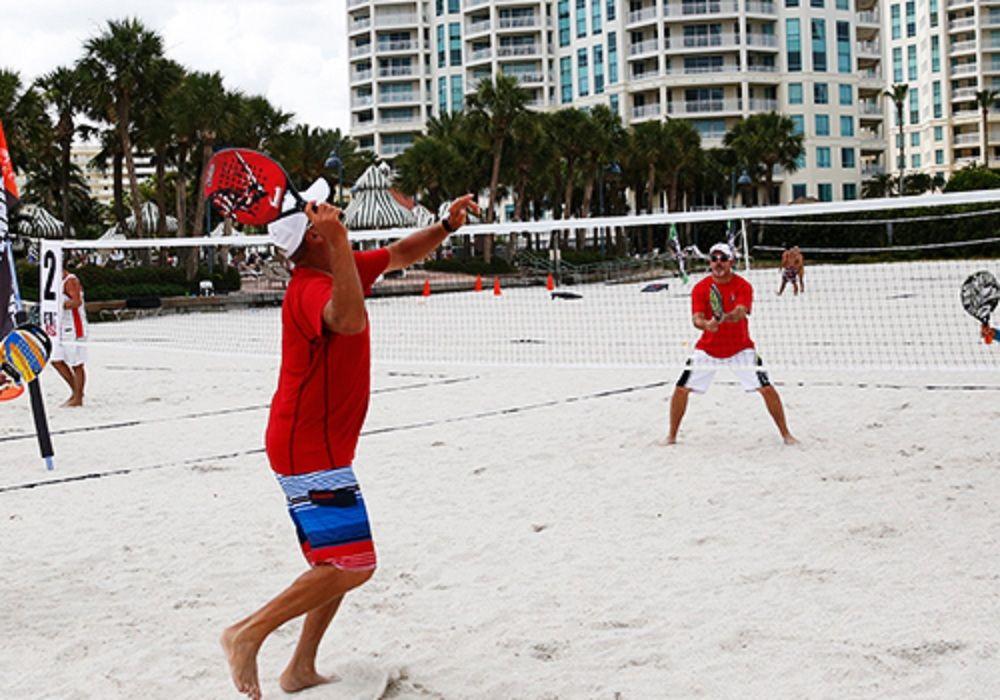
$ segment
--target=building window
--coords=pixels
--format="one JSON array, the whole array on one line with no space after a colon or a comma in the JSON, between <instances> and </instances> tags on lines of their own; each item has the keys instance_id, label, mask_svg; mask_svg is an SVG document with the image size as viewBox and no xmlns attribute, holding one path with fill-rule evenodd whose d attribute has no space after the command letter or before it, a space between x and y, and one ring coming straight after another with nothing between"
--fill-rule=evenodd
<instances>
[{"instance_id":1,"label":"building window","mask_svg":"<svg viewBox=\"0 0 1000 700\"><path fill-rule=\"evenodd\" d=\"M933 113L933 118L942 118L943 114L942 97L941 83L938 81L934 81L932 85Z\"/></svg>"},{"instance_id":2,"label":"building window","mask_svg":"<svg viewBox=\"0 0 1000 700\"><path fill-rule=\"evenodd\" d=\"M906 11L906 36L909 38L915 37L916 33L915 6L915 1L910 0L905 3Z\"/></svg>"},{"instance_id":3,"label":"building window","mask_svg":"<svg viewBox=\"0 0 1000 700\"><path fill-rule=\"evenodd\" d=\"M832 202L832 193L833 189L832 184L826 183L820 183L818 186L818 199L822 202Z\"/></svg>"},{"instance_id":4,"label":"building window","mask_svg":"<svg viewBox=\"0 0 1000 700\"><path fill-rule=\"evenodd\" d=\"M920 154L912 154L911 157L911 168L921 168L921 158Z\"/></svg>"},{"instance_id":5,"label":"building window","mask_svg":"<svg viewBox=\"0 0 1000 700\"><path fill-rule=\"evenodd\" d=\"M840 116L840 129L842 137L854 137L854 122L852 116Z\"/></svg>"},{"instance_id":6,"label":"building window","mask_svg":"<svg viewBox=\"0 0 1000 700\"><path fill-rule=\"evenodd\" d=\"M451 94L452 112L459 112L463 110L464 106L464 101L463 78L461 75L453 75L451 78Z\"/></svg>"},{"instance_id":7,"label":"building window","mask_svg":"<svg viewBox=\"0 0 1000 700\"><path fill-rule=\"evenodd\" d=\"M577 38L586 36L587 31L586 26L586 0L576 0L576 34Z\"/></svg>"},{"instance_id":8,"label":"building window","mask_svg":"<svg viewBox=\"0 0 1000 700\"><path fill-rule=\"evenodd\" d=\"M591 0L592 4L591 9L592 13L591 18L592 34L600 34L602 30L601 12L602 8L602 0Z\"/></svg>"},{"instance_id":9,"label":"building window","mask_svg":"<svg viewBox=\"0 0 1000 700\"><path fill-rule=\"evenodd\" d=\"M890 9L891 13L891 38L894 40L901 38L901 17L900 6L897 4L893 4Z\"/></svg>"},{"instance_id":10,"label":"building window","mask_svg":"<svg viewBox=\"0 0 1000 700\"><path fill-rule=\"evenodd\" d=\"M849 0L836 0L836 10L849 10L850 8L849 4Z\"/></svg>"},{"instance_id":11,"label":"building window","mask_svg":"<svg viewBox=\"0 0 1000 700\"><path fill-rule=\"evenodd\" d=\"M841 164L843 168L854 168L856 165L855 152L854 148L846 147L841 149Z\"/></svg>"},{"instance_id":12,"label":"building window","mask_svg":"<svg viewBox=\"0 0 1000 700\"><path fill-rule=\"evenodd\" d=\"M934 141L939 142L943 140L943 126L934 126Z\"/></svg>"},{"instance_id":13,"label":"building window","mask_svg":"<svg viewBox=\"0 0 1000 700\"><path fill-rule=\"evenodd\" d=\"M817 8L824 8L824 0L810 0L810 7Z\"/></svg>"},{"instance_id":14,"label":"building window","mask_svg":"<svg viewBox=\"0 0 1000 700\"><path fill-rule=\"evenodd\" d=\"M844 183L842 186L842 196L843 200L853 200L857 199L857 187L855 183Z\"/></svg>"},{"instance_id":15,"label":"building window","mask_svg":"<svg viewBox=\"0 0 1000 700\"><path fill-rule=\"evenodd\" d=\"M814 104L829 104L828 86L826 83L814 83Z\"/></svg>"},{"instance_id":16,"label":"building window","mask_svg":"<svg viewBox=\"0 0 1000 700\"><path fill-rule=\"evenodd\" d=\"M845 21L839 21L836 23L837 31L838 72L842 73L853 73L851 54L850 23Z\"/></svg>"},{"instance_id":17,"label":"building window","mask_svg":"<svg viewBox=\"0 0 1000 700\"><path fill-rule=\"evenodd\" d=\"M785 7L790 8L796 8L800 6L800 0L785 0Z\"/></svg>"},{"instance_id":18,"label":"building window","mask_svg":"<svg viewBox=\"0 0 1000 700\"><path fill-rule=\"evenodd\" d=\"M911 87L908 93L909 99L910 121L911 126L919 122L919 108L918 87Z\"/></svg>"},{"instance_id":19,"label":"building window","mask_svg":"<svg viewBox=\"0 0 1000 700\"><path fill-rule=\"evenodd\" d=\"M570 25L569 0L559 0L557 9L558 17L559 45L564 47L570 45Z\"/></svg>"},{"instance_id":20,"label":"building window","mask_svg":"<svg viewBox=\"0 0 1000 700\"><path fill-rule=\"evenodd\" d=\"M439 116L444 115L448 110L448 103L447 82L446 77L443 76L438 79L438 112Z\"/></svg>"},{"instance_id":21,"label":"building window","mask_svg":"<svg viewBox=\"0 0 1000 700\"><path fill-rule=\"evenodd\" d=\"M918 79L917 70L917 54L916 45L911 45L907 47L908 81L914 81Z\"/></svg>"},{"instance_id":22,"label":"building window","mask_svg":"<svg viewBox=\"0 0 1000 700\"><path fill-rule=\"evenodd\" d=\"M799 135L804 135L804 115L789 115L789 117L792 121L793 125L793 133Z\"/></svg>"},{"instance_id":23,"label":"building window","mask_svg":"<svg viewBox=\"0 0 1000 700\"><path fill-rule=\"evenodd\" d=\"M806 166L806 149L803 148L799 155L796 159L795 163L798 170L803 170Z\"/></svg>"},{"instance_id":24,"label":"building window","mask_svg":"<svg viewBox=\"0 0 1000 700\"><path fill-rule=\"evenodd\" d=\"M619 95L615 94L610 96L609 100L610 108L616 115L620 115Z\"/></svg>"},{"instance_id":25,"label":"building window","mask_svg":"<svg viewBox=\"0 0 1000 700\"><path fill-rule=\"evenodd\" d=\"M798 72L802 70L801 42L800 23L800 19L786 19L786 43L787 63L788 71L793 72Z\"/></svg>"},{"instance_id":26,"label":"building window","mask_svg":"<svg viewBox=\"0 0 1000 700\"><path fill-rule=\"evenodd\" d=\"M442 16L444 13L443 4L443 0L436 0L435 4L436 16Z\"/></svg>"},{"instance_id":27,"label":"building window","mask_svg":"<svg viewBox=\"0 0 1000 700\"><path fill-rule=\"evenodd\" d=\"M578 50L577 62L578 74L578 92L581 97L589 95L588 59L587 48L582 48Z\"/></svg>"},{"instance_id":28,"label":"building window","mask_svg":"<svg viewBox=\"0 0 1000 700\"><path fill-rule=\"evenodd\" d=\"M602 94L604 91L604 73L603 50L603 46L597 45L593 47L594 88L594 94Z\"/></svg>"},{"instance_id":29,"label":"building window","mask_svg":"<svg viewBox=\"0 0 1000 700\"><path fill-rule=\"evenodd\" d=\"M616 0L607 0L606 7L606 12L607 20L610 22L616 19Z\"/></svg>"},{"instance_id":30,"label":"building window","mask_svg":"<svg viewBox=\"0 0 1000 700\"><path fill-rule=\"evenodd\" d=\"M826 34L825 32L826 24L824 19L811 19L812 46L812 66L814 72L826 72L827 68L826 46L825 39Z\"/></svg>"},{"instance_id":31,"label":"building window","mask_svg":"<svg viewBox=\"0 0 1000 700\"><path fill-rule=\"evenodd\" d=\"M893 76L893 82L898 83L903 82L902 53L902 47L894 47L892 50Z\"/></svg>"},{"instance_id":32,"label":"building window","mask_svg":"<svg viewBox=\"0 0 1000 700\"><path fill-rule=\"evenodd\" d=\"M931 36L931 70L935 73L940 72L940 43L938 35Z\"/></svg>"},{"instance_id":33,"label":"building window","mask_svg":"<svg viewBox=\"0 0 1000 700\"><path fill-rule=\"evenodd\" d=\"M938 4L938 0L930 0L929 6L930 18L930 26L933 28L937 27L939 22L938 17L939 9Z\"/></svg>"},{"instance_id":34,"label":"building window","mask_svg":"<svg viewBox=\"0 0 1000 700\"><path fill-rule=\"evenodd\" d=\"M449 14L454 14L460 12L460 4L459 0L448 0L448 10Z\"/></svg>"},{"instance_id":35,"label":"building window","mask_svg":"<svg viewBox=\"0 0 1000 700\"><path fill-rule=\"evenodd\" d=\"M458 23L449 23L449 44L450 66L462 66L462 54L461 25Z\"/></svg>"},{"instance_id":36,"label":"building window","mask_svg":"<svg viewBox=\"0 0 1000 700\"><path fill-rule=\"evenodd\" d=\"M841 84L839 87L839 104L842 106L849 106L853 104L853 90L851 85L847 84Z\"/></svg>"},{"instance_id":37,"label":"building window","mask_svg":"<svg viewBox=\"0 0 1000 700\"><path fill-rule=\"evenodd\" d=\"M437 27L437 45L438 67L445 67L447 55L446 56L445 26L442 24Z\"/></svg>"},{"instance_id":38,"label":"building window","mask_svg":"<svg viewBox=\"0 0 1000 700\"><path fill-rule=\"evenodd\" d=\"M807 184L792 184L792 195L793 201L808 197L807 196Z\"/></svg>"},{"instance_id":39,"label":"building window","mask_svg":"<svg viewBox=\"0 0 1000 700\"><path fill-rule=\"evenodd\" d=\"M571 103L573 98L572 87L572 61L571 57L560 57L560 77L561 103L566 104Z\"/></svg>"},{"instance_id":40,"label":"building window","mask_svg":"<svg viewBox=\"0 0 1000 700\"><path fill-rule=\"evenodd\" d=\"M787 88L788 90L788 104L803 104L803 88L802 83L790 83Z\"/></svg>"},{"instance_id":41,"label":"building window","mask_svg":"<svg viewBox=\"0 0 1000 700\"><path fill-rule=\"evenodd\" d=\"M912 132L910 135L910 147L920 147L920 132Z\"/></svg>"},{"instance_id":42,"label":"building window","mask_svg":"<svg viewBox=\"0 0 1000 700\"><path fill-rule=\"evenodd\" d=\"M941 148L934 151L935 155L935 165L944 165L944 152Z\"/></svg>"},{"instance_id":43,"label":"building window","mask_svg":"<svg viewBox=\"0 0 1000 700\"><path fill-rule=\"evenodd\" d=\"M608 32L608 84L616 84L618 80L617 47L616 42L616 32Z\"/></svg>"},{"instance_id":44,"label":"building window","mask_svg":"<svg viewBox=\"0 0 1000 700\"><path fill-rule=\"evenodd\" d=\"M817 163L817 168L831 168L831 149L828 147L817 147L816 151Z\"/></svg>"},{"instance_id":45,"label":"building window","mask_svg":"<svg viewBox=\"0 0 1000 700\"><path fill-rule=\"evenodd\" d=\"M815 130L816 136L829 136L830 132L829 115L817 114L815 117Z\"/></svg>"}]
</instances>

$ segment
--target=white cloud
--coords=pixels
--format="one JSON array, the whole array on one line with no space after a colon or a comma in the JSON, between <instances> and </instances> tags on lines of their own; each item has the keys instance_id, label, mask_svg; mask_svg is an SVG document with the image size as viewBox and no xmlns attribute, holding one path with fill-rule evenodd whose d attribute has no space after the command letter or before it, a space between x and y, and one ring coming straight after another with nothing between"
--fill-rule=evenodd
<instances>
[{"instance_id":1,"label":"white cloud","mask_svg":"<svg viewBox=\"0 0 1000 700\"><path fill-rule=\"evenodd\" d=\"M298 122L346 131L349 123L345 0L170 0L158 2L127 2L123 0L107 0L68 3L63 0L32 0L4 7L0 23L0 67L17 70L27 83L55 67L71 64L81 56L86 39L99 33L109 20L134 16L163 37L166 54L190 69L221 72L227 88L266 96L276 107L295 114Z\"/></svg>"}]
</instances>

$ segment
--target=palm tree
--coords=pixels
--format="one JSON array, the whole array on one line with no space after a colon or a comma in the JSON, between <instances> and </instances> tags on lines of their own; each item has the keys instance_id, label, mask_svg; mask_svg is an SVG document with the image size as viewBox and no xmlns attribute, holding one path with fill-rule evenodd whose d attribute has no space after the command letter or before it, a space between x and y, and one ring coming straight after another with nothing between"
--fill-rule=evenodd
<instances>
[{"instance_id":1,"label":"palm tree","mask_svg":"<svg viewBox=\"0 0 1000 700\"><path fill-rule=\"evenodd\" d=\"M701 159L701 136L689 121L672 119L663 124L662 133L664 148L660 155L663 175L668 188L668 211L679 211L679 197L682 177L693 176Z\"/></svg>"},{"instance_id":2,"label":"palm tree","mask_svg":"<svg viewBox=\"0 0 1000 700\"><path fill-rule=\"evenodd\" d=\"M417 138L411 147L395 158L394 164L396 171L396 186L405 193L416 197L434 213L442 202L462 194L452 188L452 174L461 170L465 161L447 139L431 136L423 136Z\"/></svg>"},{"instance_id":3,"label":"palm tree","mask_svg":"<svg viewBox=\"0 0 1000 700\"><path fill-rule=\"evenodd\" d=\"M51 124L46 112L43 98L35 86L25 86L17 72L0 68L0 120L3 124L11 160L16 170L20 172L30 171L48 157L48 149L51 133Z\"/></svg>"},{"instance_id":4,"label":"palm tree","mask_svg":"<svg viewBox=\"0 0 1000 700\"><path fill-rule=\"evenodd\" d=\"M887 173L881 173L862 183L861 197L866 199L871 198L880 198L885 197L891 194L894 187L894 179L892 175Z\"/></svg>"},{"instance_id":5,"label":"palm tree","mask_svg":"<svg viewBox=\"0 0 1000 700\"><path fill-rule=\"evenodd\" d=\"M179 64L168 59L161 59L154 62L153 66L156 76L147 92L143 94L143 101L138 106L136 123L138 135L136 146L152 151L155 173L152 194L156 201L158 212L156 227L157 235L162 236L166 234L167 209L166 204L166 166L172 155L176 139L173 120L169 109L170 99L175 91L179 89L184 77L184 68Z\"/></svg>"},{"instance_id":6,"label":"palm tree","mask_svg":"<svg viewBox=\"0 0 1000 700\"><path fill-rule=\"evenodd\" d=\"M495 212L503 147L509 135L514 119L527 108L528 93L519 86L516 78L509 76L499 75L490 80L484 80L480 82L475 93L467 99L471 117L476 128L485 138L490 145L492 161L489 190L489 201L487 213L487 222L492 223L495 219ZM492 259L492 236L488 235L484 241L484 258L487 263Z\"/></svg>"},{"instance_id":7,"label":"palm tree","mask_svg":"<svg viewBox=\"0 0 1000 700\"><path fill-rule=\"evenodd\" d=\"M890 99L894 103L899 133L898 139L899 155L898 161L899 195L902 196L905 165L904 113L904 107L908 89L908 84L894 84L891 90L884 91L884 95Z\"/></svg>"},{"instance_id":8,"label":"palm tree","mask_svg":"<svg viewBox=\"0 0 1000 700\"><path fill-rule=\"evenodd\" d=\"M797 161L804 149L802 135L795 133L795 124L790 118L775 112L754 114L734 125L724 138L724 144L734 150L740 163L746 167L751 174L762 170L765 178L765 203L770 204L773 191L774 168L778 165L791 174L797 169Z\"/></svg>"},{"instance_id":9,"label":"palm tree","mask_svg":"<svg viewBox=\"0 0 1000 700\"><path fill-rule=\"evenodd\" d=\"M1000 94L1000 91L987 89L978 91L975 94L977 106L981 109L981 153L984 167L989 167L988 143L988 116L990 108L996 104L997 98Z\"/></svg>"},{"instance_id":10,"label":"palm tree","mask_svg":"<svg viewBox=\"0 0 1000 700\"><path fill-rule=\"evenodd\" d=\"M61 211L64 237L69 238L71 229L70 214L71 205L70 180L72 142L76 129L74 121L75 114L83 107L82 83L76 68L59 67L41 77L36 83L42 93L44 99L55 110L57 117L55 136L60 152Z\"/></svg>"},{"instance_id":11,"label":"palm tree","mask_svg":"<svg viewBox=\"0 0 1000 700\"><path fill-rule=\"evenodd\" d=\"M163 59L163 43L160 36L147 28L138 19L131 18L118 21L110 19L105 31L85 42L85 54L79 66L87 75L87 85L97 117L115 125L121 142L130 189L132 210L136 221L136 235L143 238L144 232L141 214L141 200L133 155L133 146L130 131L134 117L133 108L151 88L154 80L153 63Z\"/></svg>"},{"instance_id":12,"label":"palm tree","mask_svg":"<svg viewBox=\"0 0 1000 700\"><path fill-rule=\"evenodd\" d=\"M585 150L581 169L584 177L583 199L581 210L584 216L591 216L591 204L595 182L601 181L604 169L614 161L625 143L626 135L619 116L606 105L597 105L591 109L588 115L589 133L585 141Z\"/></svg>"}]
</instances>

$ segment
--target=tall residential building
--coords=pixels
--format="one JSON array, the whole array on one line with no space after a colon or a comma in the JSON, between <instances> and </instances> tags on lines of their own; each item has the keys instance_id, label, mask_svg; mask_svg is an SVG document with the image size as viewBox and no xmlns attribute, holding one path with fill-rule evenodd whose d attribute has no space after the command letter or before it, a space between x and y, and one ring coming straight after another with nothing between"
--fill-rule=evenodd
<instances>
[{"instance_id":1,"label":"tall residential building","mask_svg":"<svg viewBox=\"0 0 1000 700\"><path fill-rule=\"evenodd\" d=\"M776 181L782 202L808 196L827 201L857 198L862 179L886 169L885 91L879 0L741 0L508 0L444 0L422 1L348 0L352 135L381 157L393 157L412 143L430 117L459 109L481 79L502 73L515 76L530 94L530 107L543 110L608 104L628 124L667 118L689 120L701 134L704 147L721 146L723 135L736 121L757 112L777 111L789 115L805 137L806 151L795 173L779 173Z\"/></svg>"},{"instance_id":2,"label":"tall residential building","mask_svg":"<svg viewBox=\"0 0 1000 700\"><path fill-rule=\"evenodd\" d=\"M113 201L113 175L110 163L104 172L91 165L91 160L101 152L101 146L93 143L74 143L71 149L71 163L79 167L82 172L91 195L95 200L104 205L111 205ZM151 161L151 156L136 152L133 156L137 177L140 182L155 175L155 167ZM126 179L124 186L128 191L128 184Z\"/></svg>"}]
</instances>

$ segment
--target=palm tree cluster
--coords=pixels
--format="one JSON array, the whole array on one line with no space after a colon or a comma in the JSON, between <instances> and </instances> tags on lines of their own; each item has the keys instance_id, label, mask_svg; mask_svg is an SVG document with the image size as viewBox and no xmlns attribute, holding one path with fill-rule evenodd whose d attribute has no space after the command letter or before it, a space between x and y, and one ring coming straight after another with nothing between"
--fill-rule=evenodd
<instances>
[{"instance_id":1,"label":"palm tree cluster","mask_svg":"<svg viewBox=\"0 0 1000 700\"><path fill-rule=\"evenodd\" d=\"M465 191L478 191L488 181L487 221L495 220L497 203L507 198L513 203L513 220L531 220L550 214L554 219L657 210L662 207L672 211L703 205L723 205L731 195L736 176L745 170L763 202L775 201L773 180L777 167L793 173L804 146L791 120L775 113L757 114L739 122L725 135L724 148L703 149L699 132L686 120L646 121L626 130L617 114L604 105L585 110L570 108L544 113L527 109L528 96L513 76L500 76L482 81L467 99L467 110L432 118L427 133L396 159L397 187L433 208Z\"/></svg>"},{"instance_id":2,"label":"palm tree cluster","mask_svg":"<svg viewBox=\"0 0 1000 700\"><path fill-rule=\"evenodd\" d=\"M324 163L334 150L344 163L344 180L353 181L372 161L372 156L339 131L293 123L294 115L272 105L266 98L227 89L220 73L189 70L165 55L162 38L137 19L109 20L103 30L85 42L81 56L75 64L58 68L27 85L15 71L0 68L0 118L5 126L13 163L26 178L24 199L61 213L68 234L70 225L96 230L110 222L122 228L129 213L134 216L136 236L165 235L168 200L178 219L178 236L205 234L206 203L200 187L201 174L214 149L228 145L266 150L282 163L293 179L305 184L324 174ZM104 212L90 197L81 169L71 162L71 149L77 136L96 141L102 147L93 164L103 170L112 168L114 188L112 211ZM134 153L150 153L156 173L148 184L138 182ZM145 231L139 209L147 198L157 202L161 217L154 231Z\"/></svg>"}]
</instances>

